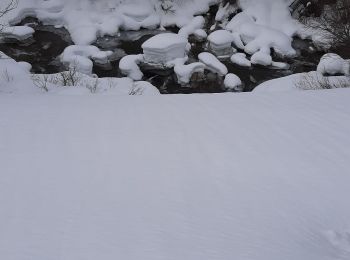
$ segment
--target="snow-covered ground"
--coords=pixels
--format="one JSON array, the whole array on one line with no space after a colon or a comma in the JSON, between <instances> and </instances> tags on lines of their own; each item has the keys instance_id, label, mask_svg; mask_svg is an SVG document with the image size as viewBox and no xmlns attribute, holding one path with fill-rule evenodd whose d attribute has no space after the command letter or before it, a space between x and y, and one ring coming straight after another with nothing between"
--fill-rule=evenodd
<instances>
[{"instance_id":1,"label":"snow-covered ground","mask_svg":"<svg viewBox=\"0 0 350 260\"><path fill-rule=\"evenodd\" d=\"M350 206L349 202L350 168L350 89L337 89L328 91L315 91L177 96L89 96L0 94L0 259L13 260L87 260L106 259L139 260L170 259L202 260L206 259L273 260L350 260Z\"/></svg>"}]
</instances>

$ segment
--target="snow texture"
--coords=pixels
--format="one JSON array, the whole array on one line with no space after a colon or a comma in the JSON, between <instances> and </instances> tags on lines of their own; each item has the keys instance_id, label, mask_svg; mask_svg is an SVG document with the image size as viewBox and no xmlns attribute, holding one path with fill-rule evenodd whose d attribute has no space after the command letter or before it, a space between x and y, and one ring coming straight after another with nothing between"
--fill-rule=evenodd
<instances>
[{"instance_id":1,"label":"snow texture","mask_svg":"<svg viewBox=\"0 0 350 260\"><path fill-rule=\"evenodd\" d=\"M240 94L140 97L126 97L104 96L0 95L0 206L0 258L8 260L34 259L39 260L94 260L98 259L147 260L161 259L212 260L242 259L259 260L348 260L350 256L349 158L350 154L350 89L338 89L329 91L310 91L283 93Z\"/></svg>"}]
</instances>

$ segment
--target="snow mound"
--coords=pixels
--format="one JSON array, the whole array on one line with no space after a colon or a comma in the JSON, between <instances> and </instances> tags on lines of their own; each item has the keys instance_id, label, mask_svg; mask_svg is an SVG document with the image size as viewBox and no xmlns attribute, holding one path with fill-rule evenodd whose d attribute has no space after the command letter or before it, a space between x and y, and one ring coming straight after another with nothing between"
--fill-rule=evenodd
<instances>
[{"instance_id":1,"label":"snow mound","mask_svg":"<svg viewBox=\"0 0 350 260\"><path fill-rule=\"evenodd\" d=\"M299 28L288 12L288 6L280 1L266 0L258 2L257 1L245 0L247 1L240 1L244 11L234 16L230 22L226 25L226 29L234 33L235 37L235 44L239 48L243 48L245 44L244 51L247 53L252 55L262 49L274 49L276 53L282 56L292 56L296 55L296 51L292 47L292 37Z\"/></svg>"},{"instance_id":2,"label":"snow mound","mask_svg":"<svg viewBox=\"0 0 350 260\"><path fill-rule=\"evenodd\" d=\"M271 66L273 61L271 55L267 52L269 51L262 51L262 50L253 54L251 58L251 63L253 64L265 66Z\"/></svg>"},{"instance_id":3,"label":"snow mound","mask_svg":"<svg viewBox=\"0 0 350 260\"><path fill-rule=\"evenodd\" d=\"M240 90L242 86L242 82L238 76L234 74L230 73L225 76L224 85L226 89L231 90Z\"/></svg>"},{"instance_id":4,"label":"snow mound","mask_svg":"<svg viewBox=\"0 0 350 260\"><path fill-rule=\"evenodd\" d=\"M193 18L191 22L186 25L179 30L178 35L183 36L181 37L187 38L191 35L193 34L197 34L197 36L199 31L200 31L202 35L200 36L204 36L201 29L203 29L203 28L205 24L205 20L203 16L197 16Z\"/></svg>"},{"instance_id":5,"label":"snow mound","mask_svg":"<svg viewBox=\"0 0 350 260\"><path fill-rule=\"evenodd\" d=\"M137 80L141 80L143 78L143 74L140 69L138 65L140 63L144 60L144 58L142 54L138 54L140 55L128 55L122 58L119 63L119 67L122 73L126 75L130 78L137 81Z\"/></svg>"},{"instance_id":6,"label":"snow mound","mask_svg":"<svg viewBox=\"0 0 350 260\"><path fill-rule=\"evenodd\" d=\"M338 55L333 53L330 53L326 54L322 57L318 66L317 69L318 72L324 75L334 75L338 74L343 75L349 75L350 73L350 62L349 62Z\"/></svg>"},{"instance_id":7,"label":"snow mound","mask_svg":"<svg viewBox=\"0 0 350 260\"><path fill-rule=\"evenodd\" d=\"M1 30L0 39L2 38L6 38L15 39L19 41L23 41L32 37L35 31L31 27L25 26L10 26L8 27L3 27L5 28L0 27Z\"/></svg>"},{"instance_id":8,"label":"snow mound","mask_svg":"<svg viewBox=\"0 0 350 260\"><path fill-rule=\"evenodd\" d=\"M212 54L207 52L202 52L204 53L200 53L198 57L200 62L201 62L206 65L206 68L211 71L221 76L225 76L228 72L228 70L226 66L221 62Z\"/></svg>"},{"instance_id":9,"label":"snow mound","mask_svg":"<svg viewBox=\"0 0 350 260\"><path fill-rule=\"evenodd\" d=\"M73 45L67 47L62 54L60 58L62 63L69 67L74 67L78 71L89 75L92 74L93 64L92 60L100 64L108 64L108 57L114 53L111 51L102 51L97 47L92 45L88 46Z\"/></svg>"},{"instance_id":10,"label":"snow mound","mask_svg":"<svg viewBox=\"0 0 350 260\"><path fill-rule=\"evenodd\" d=\"M252 65L248 58L247 59L247 55L244 53L236 53L231 56L231 62L240 66L245 67L251 67Z\"/></svg>"}]
</instances>

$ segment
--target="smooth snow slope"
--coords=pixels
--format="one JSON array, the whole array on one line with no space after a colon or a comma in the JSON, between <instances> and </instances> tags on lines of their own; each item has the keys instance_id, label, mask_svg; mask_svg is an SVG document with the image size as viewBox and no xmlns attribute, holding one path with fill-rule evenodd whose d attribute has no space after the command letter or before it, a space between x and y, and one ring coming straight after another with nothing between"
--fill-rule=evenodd
<instances>
[{"instance_id":1,"label":"smooth snow slope","mask_svg":"<svg viewBox=\"0 0 350 260\"><path fill-rule=\"evenodd\" d=\"M90 96L0 95L0 259L9 260L157 260L229 260L350 260L349 232L350 228L350 89L338 89L330 91L257 94L142 97L121 98L109 96Z\"/></svg>"}]
</instances>

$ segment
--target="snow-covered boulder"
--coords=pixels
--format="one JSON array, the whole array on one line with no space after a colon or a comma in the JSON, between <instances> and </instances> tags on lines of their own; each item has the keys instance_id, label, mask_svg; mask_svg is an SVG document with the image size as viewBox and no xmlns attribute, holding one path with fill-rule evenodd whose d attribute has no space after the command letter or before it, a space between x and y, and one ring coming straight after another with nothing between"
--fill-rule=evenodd
<instances>
[{"instance_id":1,"label":"snow-covered boulder","mask_svg":"<svg viewBox=\"0 0 350 260\"><path fill-rule=\"evenodd\" d=\"M275 26L267 22L272 18L268 16L258 21L253 18L252 14L245 11L238 14L227 24L226 29L232 32L234 36L234 42L237 47L243 49L247 53L252 55L262 49L274 49L276 53L282 56L296 56L296 51L292 47L292 35L289 31L287 32L274 28ZM290 28L294 28L293 20L288 18L288 23Z\"/></svg>"},{"instance_id":2,"label":"snow-covered boulder","mask_svg":"<svg viewBox=\"0 0 350 260\"><path fill-rule=\"evenodd\" d=\"M260 50L252 55L251 59L251 63L253 64L265 66L269 66L272 65L273 61L271 55L267 52Z\"/></svg>"},{"instance_id":3,"label":"snow-covered boulder","mask_svg":"<svg viewBox=\"0 0 350 260\"><path fill-rule=\"evenodd\" d=\"M137 55L128 55L122 58L119 63L119 67L122 73L134 80L140 80L143 78L143 74L140 69L138 65L139 64L144 60L143 55L141 54Z\"/></svg>"},{"instance_id":4,"label":"snow-covered boulder","mask_svg":"<svg viewBox=\"0 0 350 260\"><path fill-rule=\"evenodd\" d=\"M226 66L221 62L212 54L207 52L202 52L204 53L200 53L198 57L200 62L201 62L206 65L206 68L212 72L213 72L221 76L225 76L228 72L228 70Z\"/></svg>"},{"instance_id":5,"label":"snow-covered boulder","mask_svg":"<svg viewBox=\"0 0 350 260\"><path fill-rule=\"evenodd\" d=\"M244 53L236 53L231 56L231 62L240 66L245 67L251 67L252 65L250 60L248 59L246 54Z\"/></svg>"},{"instance_id":6,"label":"snow-covered boulder","mask_svg":"<svg viewBox=\"0 0 350 260\"><path fill-rule=\"evenodd\" d=\"M235 90L237 91L241 89L242 87L242 82L240 78L237 75L230 73L225 76L224 85L227 90Z\"/></svg>"},{"instance_id":7,"label":"snow-covered boulder","mask_svg":"<svg viewBox=\"0 0 350 260\"><path fill-rule=\"evenodd\" d=\"M160 34L153 37L146 41L142 46L144 55L144 59L146 63L157 64L164 65L170 61L180 58L184 58L186 55L186 49L188 44L188 40L184 37L177 34L171 33L163 33L165 34Z\"/></svg>"},{"instance_id":8,"label":"snow-covered boulder","mask_svg":"<svg viewBox=\"0 0 350 260\"><path fill-rule=\"evenodd\" d=\"M32 37L35 31L31 27L25 26L16 26L6 27L6 26L3 28L0 27L0 29L2 29L0 36L0 40L1 38L10 39L14 39L19 41L23 41L28 39Z\"/></svg>"},{"instance_id":9,"label":"snow-covered boulder","mask_svg":"<svg viewBox=\"0 0 350 260\"><path fill-rule=\"evenodd\" d=\"M343 59L343 58L336 54L332 53L329 53L324 55L321 59L319 65L318 63L317 71L323 75L338 75L336 74L343 75L349 75L350 73L349 69L350 65L349 61Z\"/></svg>"},{"instance_id":10,"label":"snow-covered boulder","mask_svg":"<svg viewBox=\"0 0 350 260\"><path fill-rule=\"evenodd\" d=\"M212 33L208 36L208 40L209 48L216 56L225 56L232 55L233 49L231 45L232 45L233 40L233 36L229 31L225 30L217 30Z\"/></svg>"},{"instance_id":11,"label":"snow-covered boulder","mask_svg":"<svg viewBox=\"0 0 350 260\"><path fill-rule=\"evenodd\" d=\"M196 31L199 30L203 29L203 28L205 24L205 20L203 16L197 16L193 18L192 21L180 29L178 34L183 37L187 39L190 35L195 34Z\"/></svg>"},{"instance_id":12,"label":"snow-covered boulder","mask_svg":"<svg viewBox=\"0 0 350 260\"><path fill-rule=\"evenodd\" d=\"M203 74L206 67L206 65L200 62L191 63L186 65L185 63L188 59L189 58L184 58L182 59L177 59L169 63L168 66L174 66L174 71L177 77L177 80L179 84L184 85L190 83L191 78L194 73L201 73Z\"/></svg>"},{"instance_id":13,"label":"snow-covered boulder","mask_svg":"<svg viewBox=\"0 0 350 260\"><path fill-rule=\"evenodd\" d=\"M111 51L102 51L95 46L90 45L88 46L73 45L66 48L60 57L62 63L69 67L73 67L77 71L88 75L92 73L93 65L92 60L100 64L108 64L108 57L114 53Z\"/></svg>"}]
</instances>

